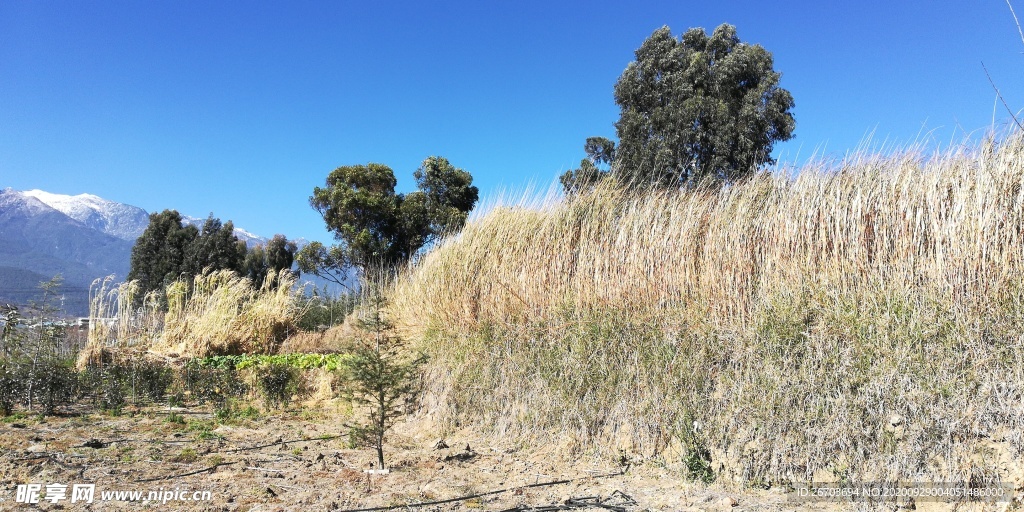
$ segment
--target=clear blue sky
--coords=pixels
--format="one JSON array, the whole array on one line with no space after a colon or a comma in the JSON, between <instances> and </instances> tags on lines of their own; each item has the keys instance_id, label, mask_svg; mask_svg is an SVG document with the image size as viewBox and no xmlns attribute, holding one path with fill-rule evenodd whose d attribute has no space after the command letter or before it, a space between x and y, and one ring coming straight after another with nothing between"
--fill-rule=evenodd
<instances>
[{"instance_id":1,"label":"clear blue sky","mask_svg":"<svg viewBox=\"0 0 1024 512\"><path fill-rule=\"evenodd\" d=\"M995 95L981 66L983 60L1012 108L1024 109L1024 47L1004 0L823 2L701 1L559 3L550 1L374 2L61 1L0 1L0 186L72 194L87 192L154 211L171 208L196 216L212 213L258 234L330 240L319 216L308 206L308 195L339 165L380 162L394 168L403 192L413 188L411 174L428 155L441 155L472 173L485 198L505 188L520 189L531 181L543 186L580 161L585 136L613 136L618 110L612 98L613 85L643 40L658 27L668 24L677 35L688 28L735 24L743 41L761 44L774 54L782 85L795 96L796 138L777 147L776 154L789 162L818 151L837 156L856 148L872 130L876 141L911 143L924 131L940 144L991 128ZM1004 128L1009 117L999 104L995 124ZM1016 1L1017 15L1024 15L1024 2Z\"/></svg>"}]
</instances>

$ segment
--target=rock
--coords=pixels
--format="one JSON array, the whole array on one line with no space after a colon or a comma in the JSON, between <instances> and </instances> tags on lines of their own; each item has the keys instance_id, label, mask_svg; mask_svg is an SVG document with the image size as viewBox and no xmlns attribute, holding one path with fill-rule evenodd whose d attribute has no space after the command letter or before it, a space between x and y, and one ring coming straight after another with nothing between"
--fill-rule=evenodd
<instances>
[{"instance_id":1,"label":"rock","mask_svg":"<svg viewBox=\"0 0 1024 512\"><path fill-rule=\"evenodd\" d=\"M888 422L891 428L895 428L900 426L904 424L904 419L899 414L893 414L889 416Z\"/></svg>"},{"instance_id":2,"label":"rock","mask_svg":"<svg viewBox=\"0 0 1024 512\"><path fill-rule=\"evenodd\" d=\"M716 505L724 509L730 509L739 505L736 499L727 496L716 502Z\"/></svg>"},{"instance_id":3,"label":"rock","mask_svg":"<svg viewBox=\"0 0 1024 512\"><path fill-rule=\"evenodd\" d=\"M41 453L46 451L45 445L39 444L28 446L27 451L31 453Z\"/></svg>"}]
</instances>

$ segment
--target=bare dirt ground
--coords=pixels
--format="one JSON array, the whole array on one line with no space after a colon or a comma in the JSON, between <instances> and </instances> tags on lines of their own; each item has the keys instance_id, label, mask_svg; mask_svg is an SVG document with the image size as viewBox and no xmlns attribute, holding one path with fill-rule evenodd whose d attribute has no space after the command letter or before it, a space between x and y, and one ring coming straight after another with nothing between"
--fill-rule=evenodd
<instances>
[{"instance_id":1,"label":"bare dirt ground","mask_svg":"<svg viewBox=\"0 0 1024 512\"><path fill-rule=\"evenodd\" d=\"M855 508L828 503L793 503L783 490L732 490L687 482L679 472L647 463L624 470L613 461L587 460L568 462L547 457L542 450L527 452L493 446L470 433L449 436L441 446L438 439L407 424L396 427L385 454L392 469L389 474L367 474L376 456L371 449L350 449L339 414L313 409L302 409L254 418L217 422L207 410L169 410L164 408L144 409L115 416L91 412L49 417L20 414L0 421L0 510L201 510L250 511L351 510L379 507L422 511L470 510L777 511L846 510ZM186 501L102 500L103 491L177 491L179 496L208 490L210 501ZM16 502L18 484L67 484L67 497L52 504L44 494L36 506ZM95 484L93 503L70 502L73 484ZM411 508L407 506L481 494L473 498ZM589 498L607 505L586 507L571 498ZM955 510L945 506L933 510Z\"/></svg>"}]
</instances>

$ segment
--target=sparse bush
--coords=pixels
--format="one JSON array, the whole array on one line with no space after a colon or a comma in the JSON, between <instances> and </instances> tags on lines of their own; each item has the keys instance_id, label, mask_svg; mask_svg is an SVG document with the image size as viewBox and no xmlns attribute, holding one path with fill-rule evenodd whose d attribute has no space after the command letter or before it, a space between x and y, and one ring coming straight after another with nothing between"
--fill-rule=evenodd
<instances>
[{"instance_id":1,"label":"sparse bush","mask_svg":"<svg viewBox=\"0 0 1024 512\"><path fill-rule=\"evenodd\" d=\"M186 364L182 372L182 385L187 394L200 403L212 402L217 409L224 408L230 398L244 395L248 389L245 383L239 376L237 371L233 366L218 368L205 367L198 364L193 360Z\"/></svg>"},{"instance_id":2,"label":"sparse bush","mask_svg":"<svg viewBox=\"0 0 1024 512\"><path fill-rule=\"evenodd\" d=\"M81 394L92 396L94 404L107 411L120 412L127 402L127 398L130 392L130 383L131 377L130 373L125 367L118 364L97 364L88 366L80 371Z\"/></svg>"},{"instance_id":3,"label":"sparse bush","mask_svg":"<svg viewBox=\"0 0 1024 512\"><path fill-rule=\"evenodd\" d=\"M298 371L293 366L283 363L271 363L255 368L256 375L265 403L269 406L287 405L292 395L297 391L299 378Z\"/></svg>"},{"instance_id":4,"label":"sparse bush","mask_svg":"<svg viewBox=\"0 0 1024 512\"><path fill-rule=\"evenodd\" d=\"M53 414L58 407L71 404L77 393L77 374L69 364L52 361L46 361L41 364L37 364L33 370L30 383L32 387L34 396L32 397L42 408L44 414Z\"/></svg>"},{"instance_id":5,"label":"sparse bush","mask_svg":"<svg viewBox=\"0 0 1024 512\"><path fill-rule=\"evenodd\" d=\"M260 411L250 404L240 408L237 401L232 399L227 401L223 407L215 410L215 418L221 422L229 422L238 419L256 419L260 417Z\"/></svg>"},{"instance_id":6,"label":"sparse bush","mask_svg":"<svg viewBox=\"0 0 1024 512\"><path fill-rule=\"evenodd\" d=\"M354 293L344 293L333 296L326 293L315 293L303 297L304 306L303 313L296 323L297 327L304 331L323 331L343 322L348 315L353 312L358 303L359 295Z\"/></svg>"},{"instance_id":7,"label":"sparse bush","mask_svg":"<svg viewBox=\"0 0 1024 512\"><path fill-rule=\"evenodd\" d=\"M715 477L710 453L690 414L684 414L681 423L680 430L677 434L685 451L683 461L689 478L694 481L698 481L707 484L713 482Z\"/></svg>"},{"instance_id":8,"label":"sparse bush","mask_svg":"<svg viewBox=\"0 0 1024 512\"><path fill-rule=\"evenodd\" d=\"M423 354L410 353L406 348L403 340L394 333L393 326L386 318L384 312L386 300L381 294L378 286L364 288L369 296L364 302L367 308L360 319L360 325L366 335L348 363L349 392L357 403L368 407L368 413L361 423L351 427L349 434L350 444L369 445L376 449L379 469L385 469L383 449L386 432L407 412L408 402L416 396L419 390L420 369L427 359Z\"/></svg>"},{"instance_id":9,"label":"sparse bush","mask_svg":"<svg viewBox=\"0 0 1024 512\"><path fill-rule=\"evenodd\" d=\"M158 362L142 361L131 365L131 379L133 400L137 403L142 399L146 399L152 402L162 401L165 397L174 380L174 370Z\"/></svg>"},{"instance_id":10,"label":"sparse bush","mask_svg":"<svg viewBox=\"0 0 1024 512\"><path fill-rule=\"evenodd\" d=\"M4 360L0 360L0 416L7 416L12 414L15 405L20 402L21 397L24 390L22 375L19 375L19 367L14 363Z\"/></svg>"}]
</instances>

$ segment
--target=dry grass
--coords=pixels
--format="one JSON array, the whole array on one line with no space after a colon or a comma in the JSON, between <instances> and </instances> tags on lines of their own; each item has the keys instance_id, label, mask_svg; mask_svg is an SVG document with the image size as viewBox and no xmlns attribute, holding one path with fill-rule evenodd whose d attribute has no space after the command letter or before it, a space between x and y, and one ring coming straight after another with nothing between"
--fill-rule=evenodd
<instances>
[{"instance_id":1,"label":"dry grass","mask_svg":"<svg viewBox=\"0 0 1024 512\"><path fill-rule=\"evenodd\" d=\"M393 287L393 316L405 335L418 340L433 359L433 394L447 425L474 423L522 444L551 443L566 451L670 457L709 449L716 474L750 483L847 477L964 480L1012 477L1007 460L1019 458L1024 424L1024 356L1020 349L1024 324L1024 141L1020 136L929 157L911 151L887 157L864 154L840 162L811 164L796 174L764 173L731 187L630 197L606 187L572 201L494 208L427 255Z\"/></svg>"},{"instance_id":2,"label":"dry grass","mask_svg":"<svg viewBox=\"0 0 1024 512\"><path fill-rule=\"evenodd\" d=\"M167 310L163 313L154 295L146 297L141 308L133 310L136 285L132 282L112 286L108 279L94 285L91 313L93 327L90 332L89 343L80 357L81 361L100 359L104 348L133 348L182 357L202 357L210 355L275 352L287 336L295 332L295 322L302 313L294 278L288 272L280 276L270 275L259 289L252 287L249 280L228 271L216 271L196 276L191 283L176 282L166 287ZM105 323L98 318L116 318L116 322Z\"/></svg>"}]
</instances>

